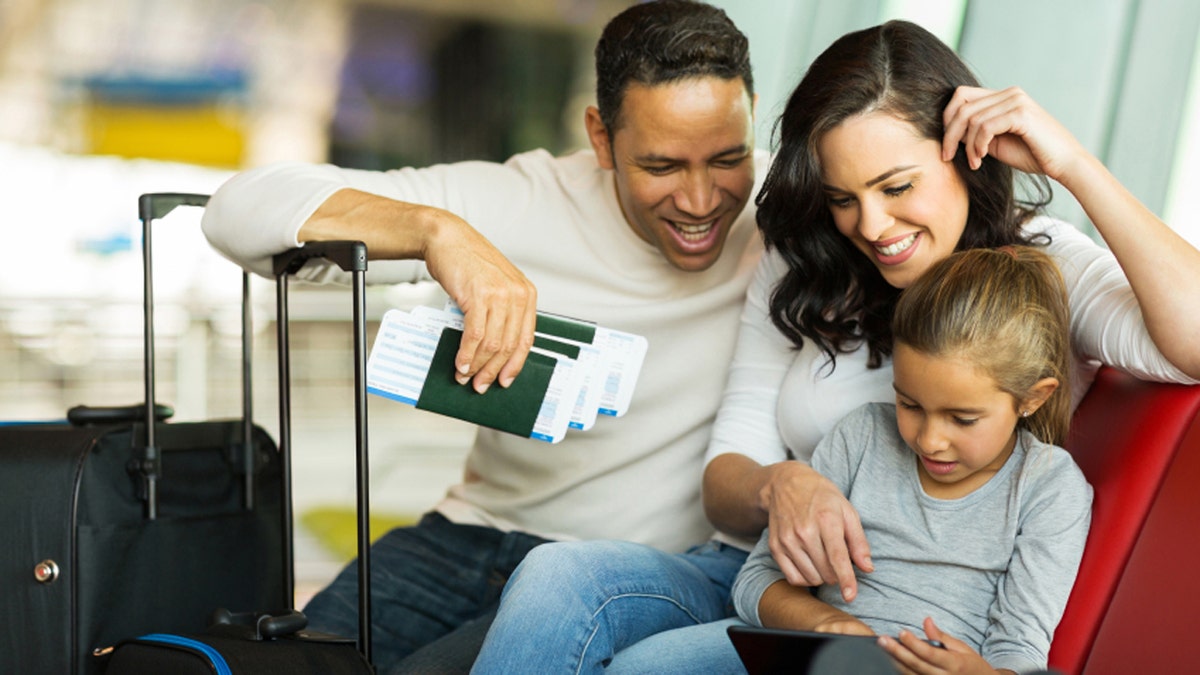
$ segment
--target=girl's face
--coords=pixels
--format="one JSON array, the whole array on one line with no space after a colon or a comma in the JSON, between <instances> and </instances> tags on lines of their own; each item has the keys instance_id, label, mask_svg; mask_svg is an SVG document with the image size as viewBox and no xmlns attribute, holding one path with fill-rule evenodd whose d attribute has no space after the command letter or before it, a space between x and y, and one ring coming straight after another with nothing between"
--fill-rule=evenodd
<instances>
[{"instance_id":1,"label":"girl's face","mask_svg":"<svg viewBox=\"0 0 1200 675\"><path fill-rule=\"evenodd\" d=\"M927 355L898 341L894 347L893 366L899 431L905 442L917 455L921 481L926 493L935 497L949 499L965 496L984 484L1004 465L1015 446L1019 404L1012 395L999 389L991 377L961 358Z\"/></svg>"},{"instance_id":2,"label":"girl's face","mask_svg":"<svg viewBox=\"0 0 1200 675\"><path fill-rule=\"evenodd\" d=\"M967 189L952 163L942 161L940 142L922 137L912 125L886 113L875 112L848 118L821 138L816 147L823 170L823 184L835 227L872 261L884 278L893 287L905 289L930 266L954 252L966 225L969 203Z\"/></svg>"}]
</instances>

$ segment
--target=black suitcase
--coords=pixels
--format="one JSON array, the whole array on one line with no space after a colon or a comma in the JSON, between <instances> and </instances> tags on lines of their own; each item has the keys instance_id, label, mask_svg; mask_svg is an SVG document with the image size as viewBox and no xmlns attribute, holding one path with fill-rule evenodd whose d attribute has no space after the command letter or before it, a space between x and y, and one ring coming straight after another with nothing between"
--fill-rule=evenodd
<instances>
[{"instance_id":1,"label":"black suitcase","mask_svg":"<svg viewBox=\"0 0 1200 675\"><path fill-rule=\"evenodd\" d=\"M0 426L0 608L0 673L50 673L97 675L104 664L93 652L151 630L197 631L207 625L215 606L245 609L285 606L292 589L284 559L283 471L276 446L265 431L252 424L247 393L242 420L166 423L170 411L164 406L71 409L68 422ZM151 223L181 205L203 206L208 198L194 195L145 195L139 204L144 236L146 401L154 401L153 306L150 248Z\"/></svg>"},{"instance_id":2,"label":"black suitcase","mask_svg":"<svg viewBox=\"0 0 1200 675\"><path fill-rule=\"evenodd\" d=\"M277 283L277 333L279 365L280 456L283 469L284 511L291 512L290 456L291 440L290 403L290 370L287 293L289 276L313 258L328 258L353 276L353 346L355 365L355 399L359 605L359 640L352 639L306 631L306 618L289 604L281 609L236 614L220 609L208 629L198 633L154 633L123 642L112 651L107 671L108 675L128 675L158 673L238 673L296 675L304 672L325 675L371 673L371 649L368 493L365 296L366 246L360 242L319 242L278 255L273 262ZM290 569L292 561L290 524L284 532L285 559Z\"/></svg>"}]
</instances>

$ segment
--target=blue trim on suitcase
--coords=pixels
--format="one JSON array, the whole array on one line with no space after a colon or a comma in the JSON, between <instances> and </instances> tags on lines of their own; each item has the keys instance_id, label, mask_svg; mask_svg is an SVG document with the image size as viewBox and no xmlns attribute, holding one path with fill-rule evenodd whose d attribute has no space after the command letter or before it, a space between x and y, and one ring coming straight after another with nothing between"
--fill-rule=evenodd
<instances>
[{"instance_id":1,"label":"blue trim on suitcase","mask_svg":"<svg viewBox=\"0 0 1200 675\"><path fill-rule=\"evenodd\" d=\"M215 669L217 675L232 675L232 671L222 655L212 646L197 640L177 635L154 633L141 636L139 640L162 643L189 648L199 652L208 658Z\"/></svg>"}]
</instances>

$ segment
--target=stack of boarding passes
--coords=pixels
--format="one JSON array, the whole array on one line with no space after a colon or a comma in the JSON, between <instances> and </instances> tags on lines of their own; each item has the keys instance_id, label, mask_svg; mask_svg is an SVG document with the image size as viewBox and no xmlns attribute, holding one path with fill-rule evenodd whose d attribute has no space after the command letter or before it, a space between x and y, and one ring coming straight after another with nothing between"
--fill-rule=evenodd
<instances>
[{"instance_id":1,"label":"stack of boarding passes","mask_svg":"<svg viewBox=\"0 0 1200 675\"><path fill-rule=\"evenodd\" d=\"M519 376L506 388L495 386L480 394L454 380L454 360L462 338L463 314L451 301L442 309L420 306L410 311L389 310L383 317L367 362L367 392L422 409L548 443L559 443L569 430L588 431L600 416L619 417L627 412L647 348L646 338L603 327L585 321L539 312L536 321L534 345Z\"/></svg>"}]
</instances>

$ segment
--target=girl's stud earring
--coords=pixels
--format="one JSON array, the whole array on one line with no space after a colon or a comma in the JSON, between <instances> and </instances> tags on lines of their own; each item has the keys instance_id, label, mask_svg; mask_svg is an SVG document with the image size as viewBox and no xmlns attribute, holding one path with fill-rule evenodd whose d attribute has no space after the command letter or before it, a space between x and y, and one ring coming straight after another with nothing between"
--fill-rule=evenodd
<instances>
[{"instance_id":1,"label":"girl's stud earring","mask_svg":"<svg viewBox=\"0 0 1200 675\"><path fill-rule=\"evenodd\" d=\"M1022 418L1026 418L1030 415L1030 411L1026 410L1024 410L1020 413Z\"/></svg>"}]
</instances>

